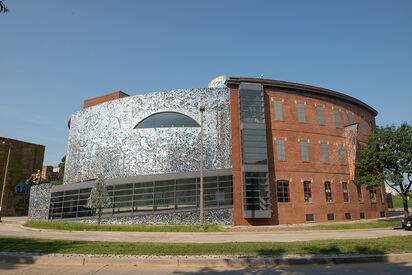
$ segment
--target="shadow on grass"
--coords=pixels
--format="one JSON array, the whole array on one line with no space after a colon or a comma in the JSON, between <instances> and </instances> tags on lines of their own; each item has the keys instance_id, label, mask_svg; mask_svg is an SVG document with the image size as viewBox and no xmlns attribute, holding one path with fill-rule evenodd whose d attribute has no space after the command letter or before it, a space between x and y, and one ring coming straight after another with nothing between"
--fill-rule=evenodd
<instances>
[{"instance_id":1,"label":"shadow on grass","mask_svg":"<svg viewBox=\"0 0 412 275\"><path fill-rule=\"evenodd\" d=\"M357 245L350 251L343 251L338 247L335 245L334 245L327 247L314 246L302 247L306 254L329 255L355 254L366 254L370 255L372 254L377 255L381 255L386 254L384 250L363 245Z\"/></svg>"}]
</instances>

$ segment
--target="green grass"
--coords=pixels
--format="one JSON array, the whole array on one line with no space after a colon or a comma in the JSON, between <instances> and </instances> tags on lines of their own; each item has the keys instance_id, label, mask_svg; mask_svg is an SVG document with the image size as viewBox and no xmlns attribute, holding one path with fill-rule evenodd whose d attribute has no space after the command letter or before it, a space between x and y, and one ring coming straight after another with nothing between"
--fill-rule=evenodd
<instances>
[{"instance_id":1,"label":"green grass","mask_svg":"<svg viewBox=\"0 0 412 275\"><path fill-rule=\"evenodd\" d=\"M398 196L392 195L393 208L402 208L403 210L403 201L402 197ZM409 199L408 202L408 207L411 208L412 208L412 200Z\"/></svg>"},{"instance_id":2,"label":"green grass","mask_svg":"<svg viewBox=\"0 0 412 275\"><path fill-rule=\"evenodd\" d=\"M404 236L402 237L388 237L372 239L325 240L313 241L287 242L242 242L220 243L147 243L113 242L75 241L6 237L0 237L0 250L4 252L58 253L67 254L105 254L128 255L276 255L299 254L383 254L412 252L412 236Z\"/></svg>"},{"instance_id":3,"label":"green grass","mask_svg":"<svg viewBox=\"0 0 412 275\"><path fill-rule=\"evenodd\" d=\"M196 225L143 225L139 224L131 225L106 225L88 224L77 222L56 222L34 221L28 221L23 225L31 228L44 229L66 230L73 231L111 231L134 232L203 232L200 230L200 226ZM204 232L219 232L224 231L223 228L217 225L204 225Z\"/></svg>"},{"instance_id":4,"label":"green grass","mask_svg":"<svg viewBox=\"0 0 412 275\"><path fill-rule=\"evenodd\" d=\"M335 230L354 229L360 229L379 228L383 228L395 226L401 226L401 221L399 220L397 221L383 221L356 223L339 224L317 225L304 227L304 230Z\"/></svg>"}]
</instances>

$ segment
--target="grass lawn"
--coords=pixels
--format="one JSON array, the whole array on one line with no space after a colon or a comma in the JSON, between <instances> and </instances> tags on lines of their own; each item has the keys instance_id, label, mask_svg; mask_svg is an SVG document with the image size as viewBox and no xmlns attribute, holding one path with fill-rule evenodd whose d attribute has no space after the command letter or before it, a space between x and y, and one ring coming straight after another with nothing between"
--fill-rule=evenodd
<instances>
[{"instance_id":1,"label":"grass lawn","mask_svg":"<svg viewBox=\"0 0 412 275\"><path fill-rule=\"evenodd\" d=\"M106 225L86 224L78 222L56 222L34 221L28 221L23 225L28 227L40 229L68 230L71 231L109 231L132 232L202 232L199 226L195 225L141 225L137 224L133 225ZM331 230L354 229L382 228L401 225L400 221L375 221L373 222L354 223L342 224L337 224L317 225L301 227L296 227L297 230ZM220 232L225 231L225 229L217 225L205 225L205 229L204 232ZM227 231L231 231L229 228Z\"/></svg>"},{"instance_id":2,"label":"grass lawn","mask_svg":"<svg viewBox=\"0 0 412 275\"><path fill-rule=\"evenodd\" d=\"M54 229L58 230L81 231L111 231L134 232L203 232L200 230L200 226L196 225L142 225L138 224L132 225L106 225L88 224L77 222L56 222L34 221L29 221L24 224L24 226L41 229ZM204 232L216 232L225 231L220 226L216 225L204 225Z\"/></svg>"},{"instance_id":3,"label":"grass lawn","mask_svg":"<svg viewBox=\"0 0 412 275\"><path fill-rule=\"evenodd\" d=\"M299 254L375 254L404 253L412 251L412 236L401 237L388 237L373 239L362 239L305 241L295 242L243 242L221 243L143 243L109 242L79 241L51 240L41 239L6 237L0 237L0 250L4 252L58 253L67 254L105 254L128 255L276 255Z\"/></svg>"},{"instance_id":4,"label":"grass lawn","mask_svg":"<svg viewBox=\"0 0 412 275\"><path fill-rule=\"evenodd\" d=\"M403 199L399 196L392 195L393 208L402 208L403 210ZM411 208L412 208L412 200L409 199L408 202L408 207Z\"/></svg>"},{"instance_id":5,"label":"grass lawn","mask_svg":"<svg viewBox=\"0 0 412 275\"><path fill-rule=\"evenodd\" d=\"M383 221L365 222L341 224L337 224L317 225L304 227L304 230L335 230L354 229L358 229L379 228L384 228L394 226L401 226L401 221L399 220L397 221Z\"/></svg>"}]
</instances>

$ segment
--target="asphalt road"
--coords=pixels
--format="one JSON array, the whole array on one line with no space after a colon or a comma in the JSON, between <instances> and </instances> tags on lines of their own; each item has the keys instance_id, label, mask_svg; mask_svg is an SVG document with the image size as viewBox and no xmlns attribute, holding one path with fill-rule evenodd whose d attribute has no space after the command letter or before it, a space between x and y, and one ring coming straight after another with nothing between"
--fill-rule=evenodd
<instances>
[{"instance_id":1,"label":"asphalt road","mask_svg":"<svg viewBox=\"0 0 412 275\"><path fill-rule=\"evenodd\" d=\"M315 275L322 274L374 274L378 275L389 274L412 274L412 259L410 263L396 264L377 263L369 264L324 265L282 266L270 268L172 268L163 268L151 267L141 268L137 267L133 268L127 267L105 267L101 266L93 267L69 266L21 265L0 265L0 274L29 274L33 275L40 274L44 275L51 274L57 274L62 275L67 274L88 275L95 274L99 275L114 274L120 274L167 275L171 274L178 275L207 274L257 274L261 275L266 274L291 274L295 275L306 274L311 274Z\"/></svg>"},{"instance_id":2,"label":"asphalt road","mask_svg":"<svg viewBox=\"0 0 412 275\"><path fill-rule=\"evenodd\" d=\"M362 239L395 236L403 236L412 235L412 231L396 230L392 228L367 229L355 230L330 230L308 231L276 231L254 232L100 232L78 231L40 230L22 227L20 222L10 221L4 221L0 226L0 236L6 236L36 238L50 239L69 240L102 241L127 242L155 242L204 243L243 242L282 242L301 241L331 239Z\"/></svg>"}]
</instances>

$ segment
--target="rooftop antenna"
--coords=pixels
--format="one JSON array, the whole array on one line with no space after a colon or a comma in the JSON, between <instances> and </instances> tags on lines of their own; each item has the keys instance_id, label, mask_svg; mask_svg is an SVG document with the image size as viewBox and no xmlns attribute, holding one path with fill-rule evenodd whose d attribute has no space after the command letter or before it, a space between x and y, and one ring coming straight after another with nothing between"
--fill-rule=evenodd
<instances>
[{"instance_id":1,"label":"rooftop antenna","mask_svg":"<svg viewBox=\"0 0 412 275\"><path fill-rule=\"evenodd\" d=\"M263 78L263 74L261 74L260 76L261 80Z\"/></svg>"}]
</instances>

